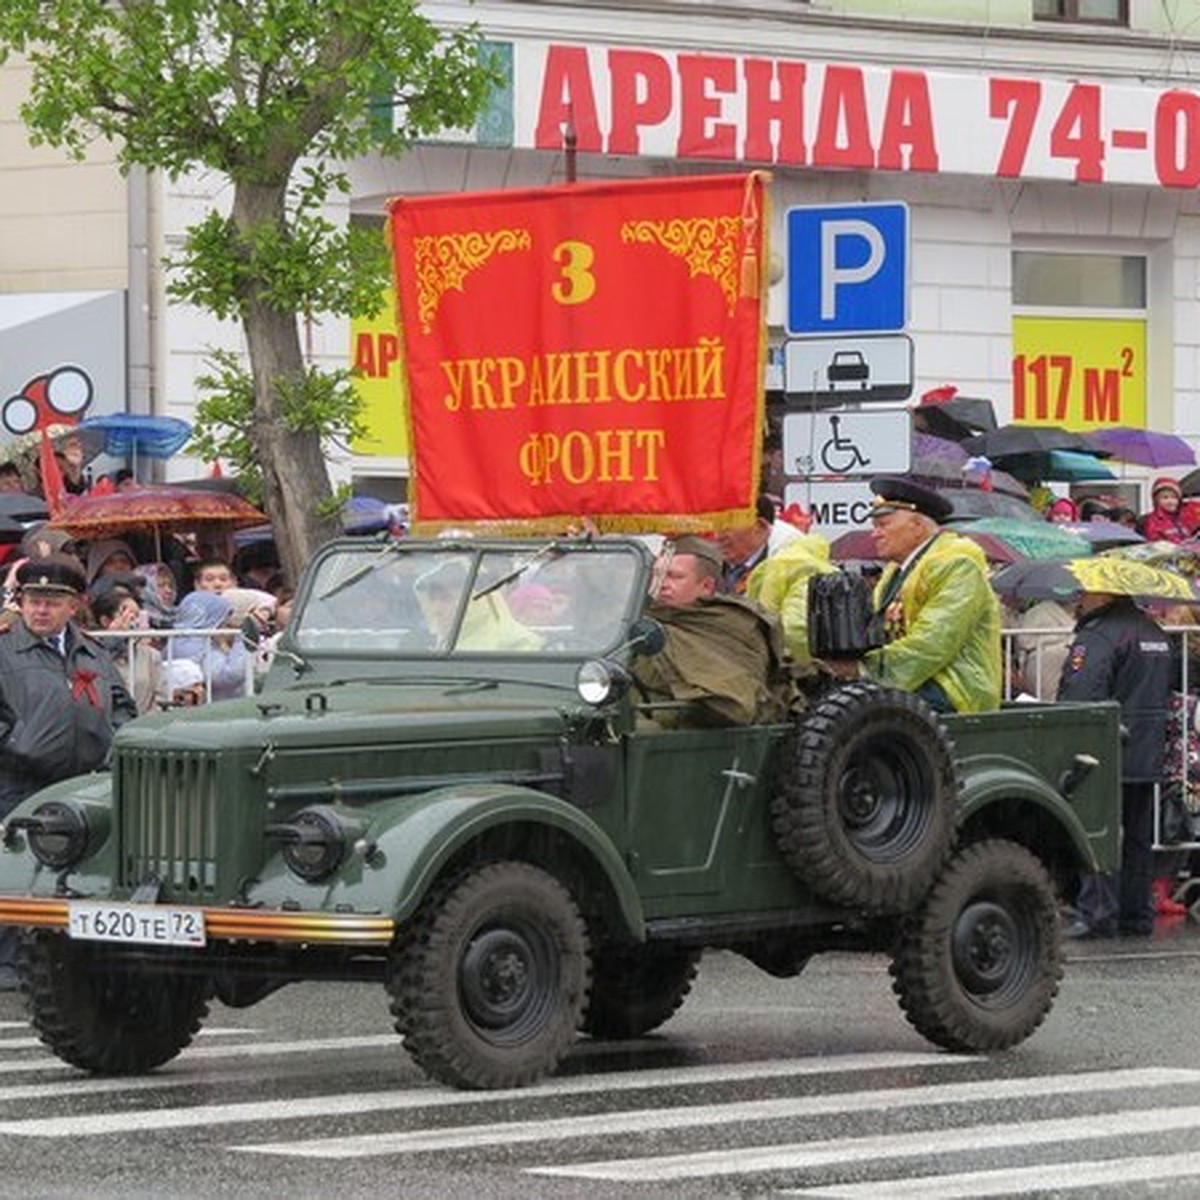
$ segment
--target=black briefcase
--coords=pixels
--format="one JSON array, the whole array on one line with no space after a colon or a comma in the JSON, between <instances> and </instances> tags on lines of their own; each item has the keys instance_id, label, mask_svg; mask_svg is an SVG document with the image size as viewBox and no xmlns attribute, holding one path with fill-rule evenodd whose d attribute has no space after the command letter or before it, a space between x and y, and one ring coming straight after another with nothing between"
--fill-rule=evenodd
<instances>
[{"instance_id":1,"label":"black briefcase","mask_svg":"<svg viewBox=\"0 0 1200 1200\"><path fill-rule=\"evenodd\" d=\"M817 659L858 658L883 644L883 622L874 612L872 600L873 586L863 576L842 570L830 573L814 575L809 581L808 604L808 636L810 653Z\"/></svg>"}]
</instances>

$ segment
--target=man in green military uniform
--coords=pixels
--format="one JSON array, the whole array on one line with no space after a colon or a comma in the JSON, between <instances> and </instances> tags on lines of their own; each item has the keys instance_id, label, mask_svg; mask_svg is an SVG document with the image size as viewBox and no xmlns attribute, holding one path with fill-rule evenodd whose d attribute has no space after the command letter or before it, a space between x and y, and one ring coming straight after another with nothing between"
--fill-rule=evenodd
<instances>
[{"instance_id":1,"label":"man in green military uniform","mask_svg":"<svg viewBox=\"0 0 1200 1200\"><path fill-rule=\"evenodd\" d=\"M703 538L685 535L668 544L664 551L665 564L658 593L646 610L663 625L667 643L658 655L636 659L632 668L640 691L647 701L658 705L653 715L659 725L716 726L782 720L790 692L781 668L782 644L777 619L757 604L738 597L716 594L723 563L719 546Z\"/></svg>"},{"instance_id":2,"label":"man in green military uniform","mask_svg":"<svg viewBox=\"0 0 1200 1200\"><path fill-rule=\"evenodd\" d=\"M939 527L951 511L951 504L936 492L903 477L881 476L873 480L872 538L880 558L888 563L875 589L874 606L884 620L886 643L882 648L868 652L861 664L861 673L882 683L918 694L938 711L973 713L998 708L1002 689L1001 621L998 600L988 580L986 558L974 542ZM835 674L848 674L846 666L835 666Z\"/></svg>"}]
</instances>

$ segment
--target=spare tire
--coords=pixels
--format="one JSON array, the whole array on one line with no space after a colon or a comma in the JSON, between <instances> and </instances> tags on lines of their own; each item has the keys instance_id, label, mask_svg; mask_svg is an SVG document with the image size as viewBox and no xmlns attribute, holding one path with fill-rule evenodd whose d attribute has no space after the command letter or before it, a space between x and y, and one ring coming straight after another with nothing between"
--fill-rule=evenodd
<instances>
[{"instance_id":1,"label":"spare tire","mask_svg":"<svg viewBox=\"0 0 1200 1200\"><path fill-rule=\"evenodd\" d=\"M782 857L805 884L827 899L877 916L910 910L930 887L951 850L961 783L953 746L944 725L930 707L913 694L858 681L830 692L805 716L784 756L772 809L772 824Z\"/></svg>"}]
</instances>

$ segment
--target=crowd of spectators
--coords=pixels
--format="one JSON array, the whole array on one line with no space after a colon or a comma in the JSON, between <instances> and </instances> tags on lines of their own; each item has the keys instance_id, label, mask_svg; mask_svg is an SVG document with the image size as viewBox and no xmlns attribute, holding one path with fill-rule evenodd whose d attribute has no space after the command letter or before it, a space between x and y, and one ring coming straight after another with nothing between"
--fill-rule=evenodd
<instances>
[{"instance_id":1,"label":"crowd of spectators","mask_svg":"<svg viewBox=\"0 0 1200 1200\"><path fill-rule=\"evenodd\" d=\"M78 565L87 587L76 619L81 629L95 634L115 664L140 714L173 704L192 704L246 694L262 679L290 608L291 589L285 588L274 546L253 544L224 556L198 553L191 539L169 537L141 547L139 538L75 541L65 532L45 526L33 526L7 563L0 627L13 623L19 614L17 573L25 563L65 556Z\"/></svg>"}]
</instances>

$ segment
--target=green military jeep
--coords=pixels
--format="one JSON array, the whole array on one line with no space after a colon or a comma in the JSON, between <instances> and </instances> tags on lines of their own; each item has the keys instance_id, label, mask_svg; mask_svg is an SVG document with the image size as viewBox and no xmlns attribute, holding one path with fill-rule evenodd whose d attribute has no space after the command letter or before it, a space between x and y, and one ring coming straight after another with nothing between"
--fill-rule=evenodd
<instances>
[{"instance_id":1,"label":"green military jeep","mask_svg":"<svg viewBox=\"0 0 1200 1200\"><path fill-rule=\"evenodd\" d=\"M1057 884L1115 862L1118 832L1118 731L1116 706L1024 706L941 722L916 697L855 683L828 691L788 724L689 728L686 711L663 723L629 680L633 657L660 649L663 629L641 615L652 563L639 542L610 539L518 543L476 540L335 541L314 559L261 696L144 716L119 731L110 770L49 787L21 805L4 825L0 856L0 922L23 929L20 974L34 1027L61 1059L94 1072L147 1071L179 1054L197 1031L212 999L247 1007L288 982L309 979L382 981L405 1046L428 1074L460 1087L492 1088L526 1084L553 1070L578 1037L635 1038L665 1021L683 1002L705 947L732 949L776 977L796 976L813 953L831 949L889 953L898 1001L914 1026L935 1044L961 1051L1003 1050L1029 1036L1049 1011L1062 970Z\"/></svg>"}]
</instances>

